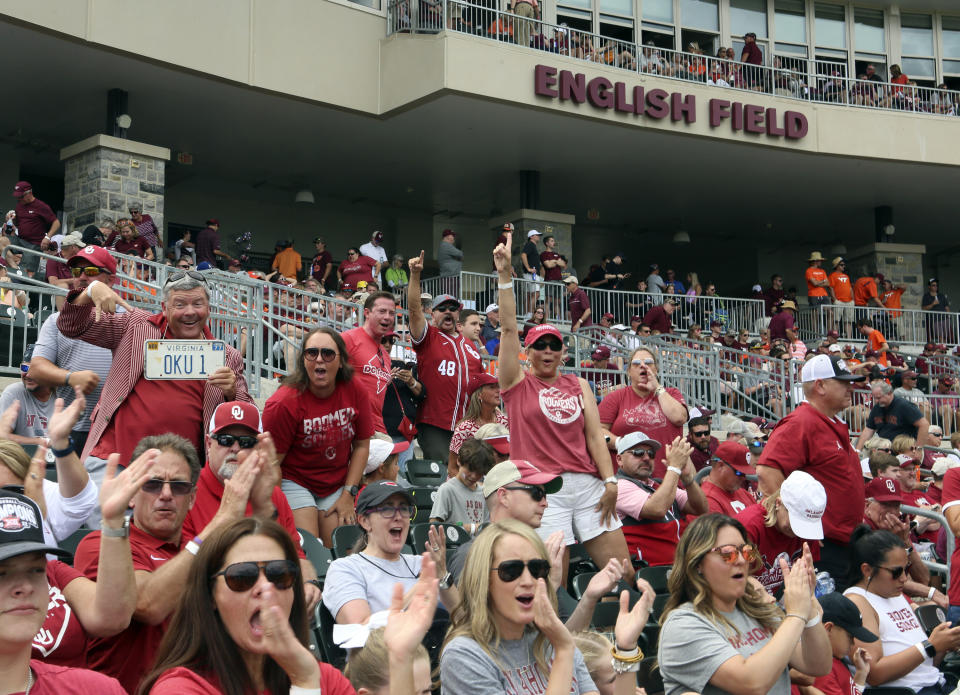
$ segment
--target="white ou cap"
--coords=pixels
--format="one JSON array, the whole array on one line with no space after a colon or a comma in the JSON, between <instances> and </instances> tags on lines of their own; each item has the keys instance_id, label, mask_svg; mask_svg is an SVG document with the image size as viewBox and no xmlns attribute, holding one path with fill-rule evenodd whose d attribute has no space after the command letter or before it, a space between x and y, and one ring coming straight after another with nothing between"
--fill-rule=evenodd
<instances>
[{"instance_id":1,"label":"white ou cap","mask_svg":"<svg viewBox=\"0 0 960 695\"><path fill-rule=\"evenodd\" d=\"M368 459L364 469L364 475L368 475L381 466L390 455L404 451L409 447L409 442L404 441L397 443L376 438L371 438L369 445L369 450Z\"/></svg>"},{"instance_id":2,"label":"white ou cap","mask_svg":"<svg viewBox=\"0 0 960 695\"><path fill-rule=\"evenodd\" d=\"M488 305L487 306L484 312L485 313L489 313L494 311L498 311L499 309L498 305L496 303L492 303Z\"/></svg>"},{"instance_id":3,"label":"white ou cap","mask_svg":"<svg viewBox=\"0 0 960 695\"><path fill-rule=\"evenodd\" d=\"M647 444L652 445L655 451L659 450L661 444L644 433L640 431L635 431L623 436L618 439L617 446L617 450L618 454L622 454L640 444Z\"/></svg>"},{"instance_id":4,"label":"white ou cap","mask_svg":"<svg viewBox=\"0 0 960 695\"><path fill-rule=\"evenodd\" d=\"M789 525L798 538L808 540L822 540L824 536L821 520L825 510L827 499L825 490L821 483L804 471L793 471L782 484L780 490L780 498L788 512Z\"/></svg>"},{"instance_id":5,"label":"white ou cap","mask_svg":"<svg viewBox=\"0 0 960 695\"><path fill-rule=\"evenodd\" d=\"M934 459L931 469L932 473L937 477L943 477L948 469L960 467L960 460L959 460L953 456L945 456Z\"/></svg>"},{"instance_id":6,"label":"white ou cap","mask_svg":"<svg viewBox=\"0 0 960 695\"><path fill-rule=\"evenodd\" d=\"M838 354L842 352L842 348L839 343L834 343L829 346L828 351L831 353L836 353Z\"/></svg>"}]
</instances>

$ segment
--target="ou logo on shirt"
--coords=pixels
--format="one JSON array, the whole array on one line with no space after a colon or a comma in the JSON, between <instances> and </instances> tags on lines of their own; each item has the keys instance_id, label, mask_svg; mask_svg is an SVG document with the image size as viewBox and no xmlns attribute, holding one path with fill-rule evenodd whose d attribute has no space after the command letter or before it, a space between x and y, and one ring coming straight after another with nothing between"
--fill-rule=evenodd
<instances>
[{"instance_id":1,"label":"ou logo on shirt","mask_svg":"<svg viewBox=\"0 0 960 695\"><path fill-rule=\"evenodd\" d=\"M576 420L582 412L579 396L568 394L552 386L539 392L538 399L541 411L550 420L558 424L568 424Z\"/></svg>"}]
</instances>

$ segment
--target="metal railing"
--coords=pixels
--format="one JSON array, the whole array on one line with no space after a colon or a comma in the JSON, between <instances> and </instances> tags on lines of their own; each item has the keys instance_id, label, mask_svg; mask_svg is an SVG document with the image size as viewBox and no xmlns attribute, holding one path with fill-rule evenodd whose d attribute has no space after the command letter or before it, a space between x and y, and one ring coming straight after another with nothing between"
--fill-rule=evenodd
<instances>
[{"instance_id":1,"label":"metal railing","mask_svg":"<svg viewBox=\"0 0 960 695\"><path fill-rule=\"evenodd\" d=\"M823 340L828 330L835 329L845 336L850 332L860 338L856 328L856 319L869 318L875 328L881 331L887 341L904 345L921 346L927 343L954 345L960 336L960 313L897 308L893 309L874 307L851 307L843 305L830 304L817 307L804 307L795 314L800 339L806 342Z\"/></svg>"},{"instance_id":2,"label":"metal railing","mask_svg":"<svg viewBox=\"0 0 960 695\"><path fill-rule=\"evenodd\" d=\"M456 32L635 72L741 90L763 92L801 101L835 104L855 107L949 116L960 115L960 92L920 86L863 79L848 75L846 63L766 52L766 65L756 65L695 53L639 44L499 10L490 0L387 0L387 34Z\"/></svg>"}]
</instances>

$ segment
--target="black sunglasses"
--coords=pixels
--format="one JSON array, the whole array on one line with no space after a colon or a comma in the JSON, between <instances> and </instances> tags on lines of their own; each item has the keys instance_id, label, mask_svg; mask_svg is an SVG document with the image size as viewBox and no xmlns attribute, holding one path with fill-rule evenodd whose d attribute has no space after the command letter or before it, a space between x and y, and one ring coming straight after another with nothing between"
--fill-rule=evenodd
<instances>
[{"instance_id":1,"label":"black sunglasses","mask_svg":"<svg viewBox=\"0 0 960 695\"><path fill-rule=\"evenodd\" d=\"M909 561L905 566L900 566L893 568L878 565L874 566L878 569L885 569L891 574L891 578L895 580L901 577L906 570L908 570L911 564Z\"/></svg>"},{"instance_id":2,"label":"black sunglasses","mask_svg":"<svg viewBox=\"0 0 960 695\"><path fill-rule=\"evenodd\" d=\"M165 283L166 284L174 283L184 279L186 277L196 280L205 284L207 284L207 278L201 273L194 270L178 270L169 274Z\"/></svg>"},{"instance_id":3,"label":"black sunglasses","mask_svg":"<svg viewBox=\"0 0 960 695\"><path fill-rule=\"evenodd\" d=\"M241 449L250 449L256 446L258 439L254 436L239 436L228 434L216 434L211 437L221 446L229 448L235 443L238 443Z\"/></svg>"},{"instance_id":4,"label":"black sunglasses","mask_svg":"<svg viewBox=\"0 0 960 695\"><path fill-rule=\"evenodd\" d=\"M459 305L452 303L446 303L434 308L433 311L446 312L450 312L459 311Z\"/></svg>"},{"instance_id":5,"label":"black sunglasses","mask_svg":"<svg viewBox=\"0 0 960 695\"><path fill-rule=\"evenodd\" d=\"M710 430L706 430L702 431L690 431L690 435L694 437L698 437L707 436L710 434Z\"/></svg>"},{"instance_id":6,"label":"black sunglasses","mask_svg":"<svg viewBox=\"0 0 960 695\"><path fill-rule=\"evenodd\" d=\"M718 458L714 458L713 461L717 463L721 463L729 467L734 473L736 477L743 477L746 475L740 471L730 464L723 460Z\"/></svg>"},{"instance_id":7,"label":"black sunglasses","mask_svg":"<svg viewBox=\"0 0 960 695\"><path fill-rule=\"evenodd\" d=\"M81 275L92 276L98 275L103 272L101 268L94 266L86 266L84 267L71 267L71 273L73 277L80 277Z\"/></svg>"},{"instance_id":8,"label":"black sunglasses","mask_svg":"<svg viewBox=\"0 0 960 695\"><path fill-rule=\"evenodd\" d=\"M323 362L332 362L337 356L337 351L329 348L321 348L311 347L304 349L303 354L304 359L311 362L321 358Z\"/></svg>"},{"instance_id":9,"label":"black sunglasses","mask_svg":"<svg viewBox=\"0 0 960 695\"><path fill-rule=\"evenodd\" d=\"M300 573L298 564L290 560L277 560L266 562L242 562L229 565L223 570L212 575L211 580L222 575L228 588L235 592L242 592L250 590L257 583L262 570L267 580L280 590L290 589L294 584Z\"/></svg>"},{"instance_id":10,"label":"black sunglasses","mask_svg":"<svg viewBox=\"0 0 960 695\"><path fill-rule=\"evenodd\" d=\"M547 560L539 559L532 559L526 562L519 560L510 560L502 562L498 566L491 568L491 571L496 571L501 581L507 583L515 581L523 574L524 568L527 568L534 579L545 579L549 576L550 570L550 564Z\"/></svg>"},{"instance_id":11,"label":"black sunglasses","mask_svg":"<svg viewBox=\"0 0 960 695\"><path fill-rule=\"evenodd\" d=\"M503 488L507 490L515 490L527 492L534 501L538 502L543 500L546 496L546 491L541 486L512 486Z\"/></svg>"},{"instance_id":12,"label":"black sunglasses","mask_svg":"<svg viewBox=\"0 0 960 695\"><path fill-rule=\"evenodd\" d=\"M535 350L541 351L549 348L551 351L560 352L563 347L563 342L555 338L551 339L545 338L541 338L532 343L531 348Z\"/></svg>"},{"instance_id":13,"label":"black sunglasses","mask_svg":"<svg viewBox=\"0 0 960 695\"><path fill-rule=\"evenodd\" d=\"M141 485L141 490L149 494L160 494L165 484L169 484L171 492L174 496L183 496L188 494L192 491L194 486L192 482L188 481L167 481L159 479L150 479Z\"/></svg>"}]
</instances>

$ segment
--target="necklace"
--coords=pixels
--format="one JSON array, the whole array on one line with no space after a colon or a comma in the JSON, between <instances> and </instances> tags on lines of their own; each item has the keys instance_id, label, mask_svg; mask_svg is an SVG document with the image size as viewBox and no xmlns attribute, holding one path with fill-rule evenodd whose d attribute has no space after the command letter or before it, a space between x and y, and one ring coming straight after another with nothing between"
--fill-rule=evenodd
<instances>
[{"instance_id":1,"label":"necklace","mask_svg":"<svg viewBox=\"0 0 960 695\"><path fill-rule=\"evenodd\" d=\"M27 685L25 690L24 695L29 695L30 692L34 683L33 673L32 672L32 668L28 667L28 674Z\"/></svg>"},{"instance_id":2,"label":"necklace","mask_svg":"<svg viewBox=\"0 0 960 695\"><path fill-rule=\"evenodd\" d=\"M404 579L409 578L404 576L395 574L382 567L366 556L362 552L356 554L361 558L389 576L400 579ZM419 574L414 572L401 553L399 558L410 574L411 578L419 578Z\"/></svg>"}]
</instances>

